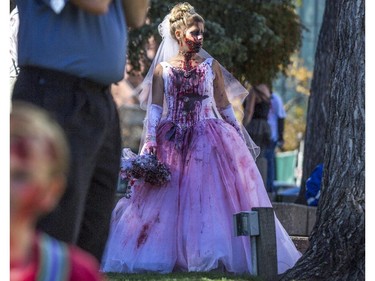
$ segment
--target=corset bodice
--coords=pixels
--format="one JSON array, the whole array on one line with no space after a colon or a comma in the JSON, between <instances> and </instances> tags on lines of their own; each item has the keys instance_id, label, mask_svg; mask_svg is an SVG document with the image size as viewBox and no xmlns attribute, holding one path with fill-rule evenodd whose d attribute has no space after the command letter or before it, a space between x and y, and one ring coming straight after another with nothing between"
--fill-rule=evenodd
<instances>
[{"instance_id":1,"label":"corset bodice","mask_svg":"<svg viewBox=\"0 0 375 281\"><path fill-rule=\"evenodd\" d=\"M213 109L214 104L213 93L213 86L214 74L212 70L212 58L207 58L207 59L188 72L182 69L174 67L166 62L162 62L163 69L164 89L167 105L168 107L166 119L172 122L182 129L187 128L204 119L215 118L215 115Z\"/></svg>"}]
</instances>

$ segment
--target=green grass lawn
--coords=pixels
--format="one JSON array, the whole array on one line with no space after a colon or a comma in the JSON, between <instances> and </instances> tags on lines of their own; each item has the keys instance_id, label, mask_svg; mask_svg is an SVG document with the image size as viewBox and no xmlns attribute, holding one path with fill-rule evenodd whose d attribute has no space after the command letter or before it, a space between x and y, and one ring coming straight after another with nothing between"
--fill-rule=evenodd
<instances>
[{"instance_id":1,"label":"green grass lawn","mask_svg":"<svg viewBox=\"0 0 375 281\"><path fill-rule=\"evenodd\" d=\"M260 281L264 281L261 278L247 275L237 275L221 273L211 272L185 272L183 273L156 274L155 273L135 274L128 274L110 273L106 274L108 281L114 281L137 280L151 280L182 281L196 280L205 281L224 281L241 280Z\"/></svg>"}]
</instances>

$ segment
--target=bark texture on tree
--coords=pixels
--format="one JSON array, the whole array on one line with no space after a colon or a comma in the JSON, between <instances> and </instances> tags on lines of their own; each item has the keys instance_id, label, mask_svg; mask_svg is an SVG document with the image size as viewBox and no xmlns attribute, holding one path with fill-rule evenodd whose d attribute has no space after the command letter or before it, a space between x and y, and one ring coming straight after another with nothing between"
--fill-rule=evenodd
<instances>
[{"instance_id":1,"label":"bark texture on tree","mask_svg":"<svg viewBox=\"0 0 375 281\"><path fill-rule=\"evenodd\" d=\"M309 280L356 281L365 280L365 135L365 7L364 0L332 0L326 2L327 12L324 16L333 16L337 19L332 38L335 46L331 54L333 66L325 70L333 73L326 73L333 78L329 82L329 102L327 106L327 128L325 137L324 172L322 184L322 192L317 211L317 221L310 237L310 246L294 267L285 273L281 280ZM329 15L328 10L335 15ZM320 32L327 32L323 28Z\"/></svg>"},{"instance_id":2,"label":"bark texture on tree","mask_svg":"<svg viewBox=\"0 0 375 281\"><path fill-rule=\"evenodd\" d=\"M303 167L300 193L295 203L306 205L305 192L305 184L307 179L316 166L323 161L326 132L328 117L328 113L329 95L333 73L334 59L332 55L336 47L333 40L338 18L337 10L339 6L339 1L327 1L324 13L321 29L318 40L315 56L315 63L308 104L305 138L304 143L304 150Z\"/></svg>"}]
</instances>

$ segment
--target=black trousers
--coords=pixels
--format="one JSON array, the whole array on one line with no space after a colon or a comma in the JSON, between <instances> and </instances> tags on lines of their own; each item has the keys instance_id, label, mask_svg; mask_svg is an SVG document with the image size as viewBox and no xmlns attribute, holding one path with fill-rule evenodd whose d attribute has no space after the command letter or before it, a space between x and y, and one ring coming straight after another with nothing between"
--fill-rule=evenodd
<instances>
[{"instance_id":1,"label":"black trousers","mask_svg":"<svg viewBox=\"0 0 375 281\"><path fill-rule=\"evenodd\" d=\"M118 112L108 86L101 85L90 81L56 71L32 67L25 67L21 70L14 87L12 100L24 100L40 106L50 112L58 121L65 131L71 150L71 158L70 169L66 191L57 208L50 214L42 218L38 224L39 228L58 239L66 242L75 244L94 255L100 263L108 235L111 213L114 205L116 189L120 164L121 146L121 141Z\"/></svg>"}]
</instances>

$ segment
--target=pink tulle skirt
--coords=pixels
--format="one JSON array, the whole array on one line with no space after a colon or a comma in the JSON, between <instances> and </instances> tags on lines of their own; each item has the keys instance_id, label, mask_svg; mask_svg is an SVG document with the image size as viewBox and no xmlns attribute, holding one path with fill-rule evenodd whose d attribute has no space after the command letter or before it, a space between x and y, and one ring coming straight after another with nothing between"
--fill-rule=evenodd
<instances>
[{"instance_id":1,"label":"pink tulle skirt","mask_svg":"<svg viewBox=\"0 0 375 281\"><path fill-rule=\"evenodd\" d=\"M147 272L168 273L174 271L208 271L219 269L236 273L252 273L250 237L235 237L233 227L233 214L243 211L249 211L254 207L272 207L257 167L245 144L233 127L221 120L215 119L208 119L199 122L188 129L183 136L181 148L176 148L176 143L171 136L174 128L172 122L164 122L159 126L157 138L158 148L158 159L169 166L172 175L169 183L160 187L154 187L147 184L135 186L130 199L122 198L117 204L112 214L111 229L102 263L102 272L126 272L130 273ZM276 229L278 268L280 274L294 265L301 255L276 217Z\"/></svg>"}]
</instances>

